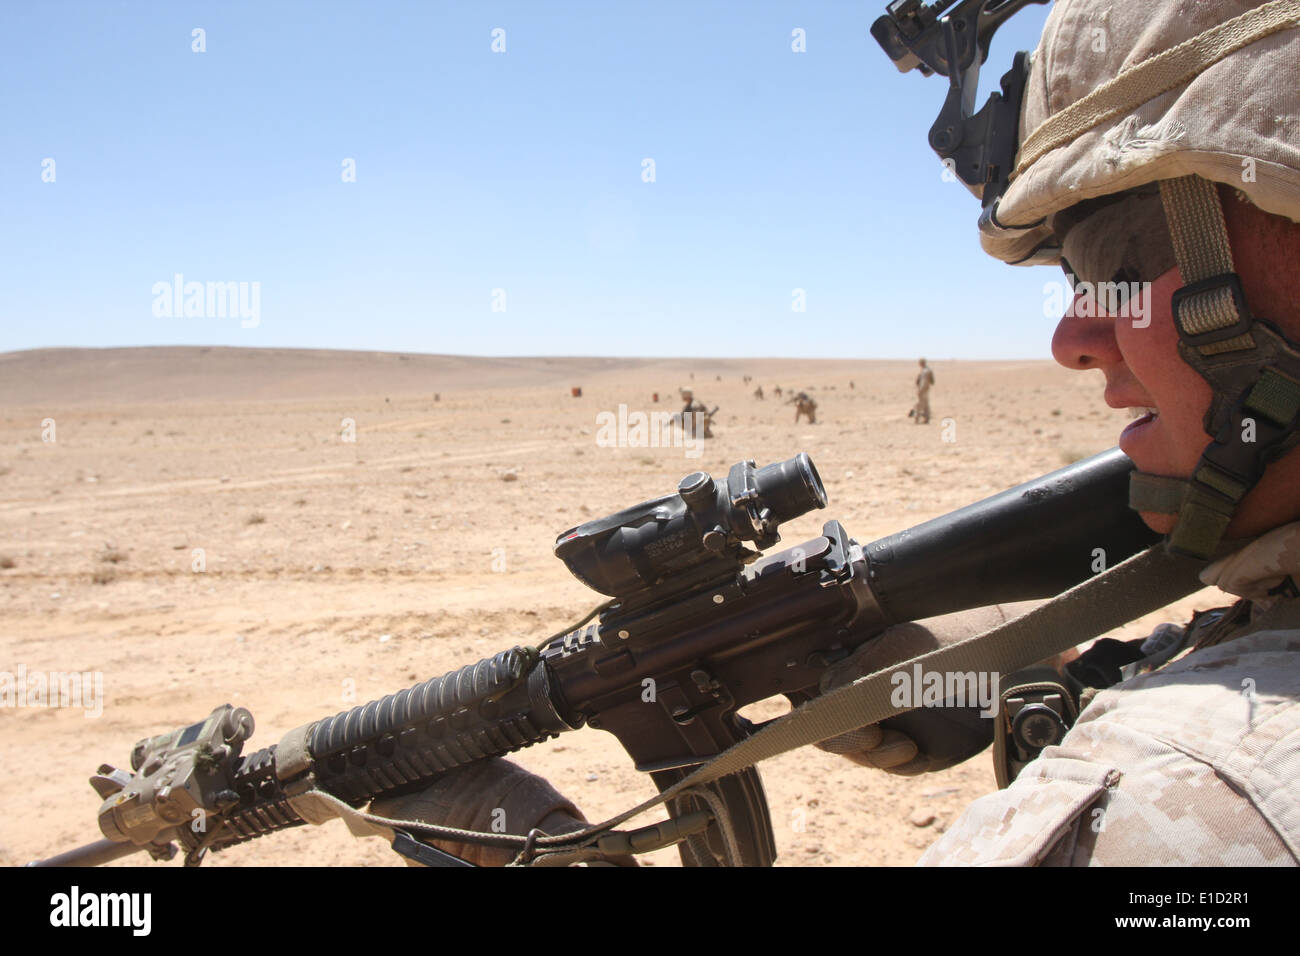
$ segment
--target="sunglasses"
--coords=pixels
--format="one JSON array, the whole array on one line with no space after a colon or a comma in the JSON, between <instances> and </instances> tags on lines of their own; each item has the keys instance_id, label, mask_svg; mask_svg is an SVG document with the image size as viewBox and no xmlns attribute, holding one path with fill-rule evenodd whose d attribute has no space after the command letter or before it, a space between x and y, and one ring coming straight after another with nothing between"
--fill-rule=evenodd
<instances>
[{"instance_id":1,"label":"sunglasses","mask_svg":"<svg viewBox=\"0 0 1300 956\"><path fill-rule=\"evenodd\" d=\"M1114 284L1110 288L1135 289L1153 282L1177 264L1158 186L1147 187L1079 204L1054 216L1050 223L1061 248L1061 265L1068 277L1097 289L1104 283Z\"/></svg>"}]
</instances>

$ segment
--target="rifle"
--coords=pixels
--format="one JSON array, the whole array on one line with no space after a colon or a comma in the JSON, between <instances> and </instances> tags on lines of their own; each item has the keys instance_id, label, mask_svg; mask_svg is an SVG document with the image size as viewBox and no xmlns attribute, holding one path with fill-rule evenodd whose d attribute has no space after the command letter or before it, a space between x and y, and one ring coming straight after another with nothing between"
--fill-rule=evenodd
<instances>
[{"instance_id":1,"label":"rifle","mask_svg":"<svg viewBox=\"0 0 1300 956\"><path fill-rule=\"evenodd\" d=\"M422 789L443 773L587 726L611 732L661 792L760 727L737 715L745 705L783 694L796 706L817 696L822 672L892 624L993 604L1050 597L1090 577L1096 548L1114 561L1134 554L1159 540L1126 505L1130 460L1116 448L863 547L836 520L826 521L820 535L795 547L764 555L778 541L780 524L828 504L824 486L807 453L759 469L752 460L735 464L722 482L701 471L683 477L675 492L561 532L553 550L575 576L610 599L577 624L534 647L521 646L289 732L275 745L240 756L255 727L249 711L224 704L202 721L135 744L129 773L104 764L90 782L102 799L98 822L106 839L32 865L94 865L140 851L169 860L179 843L194 866L208 853L306 822L290 801L308 790L323 791L354 807L381 796ZM771 865L777 851L761 780L753 767L707 784L708 794L675 797L667 805L674 824L651 830L657 846L677 842L685 865ZM951 740L922 740L926 752L940 755L936 770L975 753L957 732ZM405 852L429 862L462 862L401 833ZM717 822L719 807L732 824L730 848ZM924 737L903 715L896 726Z\"/></svg>"}]
</instances>

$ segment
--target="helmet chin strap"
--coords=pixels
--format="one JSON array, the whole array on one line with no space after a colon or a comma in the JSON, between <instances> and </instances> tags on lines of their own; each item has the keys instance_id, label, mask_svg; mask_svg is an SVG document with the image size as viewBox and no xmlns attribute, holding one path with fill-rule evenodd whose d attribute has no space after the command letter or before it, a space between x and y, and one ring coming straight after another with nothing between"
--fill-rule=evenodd
<instances>
[{"instance_id":1,"label":"helmet chin strap","mask_svg":"<svg viewBox=\"0 0 1300 956\"><path fill-rule=\"evenodd\" d=\"M1161 194L1177 263L1185 284L1171 299L1181 358L1210 384L1214 395L1204 420L1205 432L1212 436L1189 479L1170 478L1134 471L1130 485L1130 506L1137 511L1178 514L1177 522L1165 545L1170 552L1210 560L1243 497L1258 483L1267 465L1300 443L1300 349L1265 320L1252 317L1234 266L1216 184L1193 175L1160 182Z\"/></svg>"}]
</instances>

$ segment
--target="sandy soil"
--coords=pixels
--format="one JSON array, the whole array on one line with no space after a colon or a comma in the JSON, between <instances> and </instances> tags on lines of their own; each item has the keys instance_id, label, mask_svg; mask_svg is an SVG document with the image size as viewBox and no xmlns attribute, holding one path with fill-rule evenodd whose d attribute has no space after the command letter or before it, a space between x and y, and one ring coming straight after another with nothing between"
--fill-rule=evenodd
<instances>
[{"instance_id":1,"label":"sandy soil","mask_svg":"<svg viewBox=\"0 0 1300 956\"><path fill-rule=\"evenodd\" d=\"M88 776L104 761L124 766L135 740L193 722L224 701L250 707L259 723L253 746L273 744L286 730L352 705L343 695L351 682L360 703L523 642L535 643L599 602L550 552L557 531L669 491L683 474L701 468L719 474L744 457L764 464L806 450L820 468L831 507L786 525L784 540L796 544L835 516L862 542L892 533L1114 445L1127 416L1103 407L1100 376L1067 372L1048 362L935 363L934 425L911 424L913 363L755 360L482 359L366 353L178 348L39 351L0 355L0 670L103 672L103 716L72 709L0 707L0 739L9 772L0 778L0 864L17 864L100 838ZM972 799L995 788L987 754L942 774L893 778L807 747L762 765L783 865L866 865L911 863ZM597 820L654 793L610 735L587 729L521 752L514 759L547 777ZM596 414L618 408L675 410L681 384L719 408L715 437L694 460L677 448L599 448ZM379 840L355 840L335 822L286 832L214 855L208 864L401 865ZM793 424L793 410L770 395L773 385L809 390L819 401L817 425ZM1156 620L1186 620L1191 608L1226 603L1208 590L1122 631L1137 636ZM654 865L677 865L674 850L651 855ZM356 442L342 441L343 419L355 420ZM940 441L944 418L952 418L956 441ZM908 822L916 810L934 812L928 826ZM202 549L206 570L193 571L194 549ZM763 384L769 400L752 398L753 384Z\"/></svg>"}]
</instances>

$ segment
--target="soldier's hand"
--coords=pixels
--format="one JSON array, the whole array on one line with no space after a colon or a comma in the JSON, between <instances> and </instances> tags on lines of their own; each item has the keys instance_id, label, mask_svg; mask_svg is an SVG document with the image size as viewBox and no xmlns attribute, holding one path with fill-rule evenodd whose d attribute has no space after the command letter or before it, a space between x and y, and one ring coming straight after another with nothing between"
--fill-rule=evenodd
<instances>
[{"instance_id":1,"label":"soldier's hand","mask_svg":"<svg viewBox=\"0 0 1300 956\"><path fill-rule=\"evenodd\" d=\"M993 720L978 716L979 706L963 707L923 708L817 743L819 750L840 754L861 765L909 776L944 769L979 753L993 741ZM862 677L937 648L959 642L1027 613L1042 602L1033 601L987 607L890 627L849 656L828 668L821 678L820 690L824 694Z\"/></svg>"},{"instance_id":2,"label":"soldier's hand","mask_svg":"<svg viewBox=\"0 0 1300 956\"><path fill-rule=\"evenodd\" d=\"M580 810L545 780L502 758L492 758L473 763L443 776L426 789L407 795L377 799L370 805L370 812L396 820L411 820L460 829L524 835L535 828L551 836L580 830L588 824ZM427 840L440 849L480 866L506 866L518 855L516 849L448 841ZM638 865L629 857L612 857L604 862L620 865Z\"/></svg>"}]
</instances>

